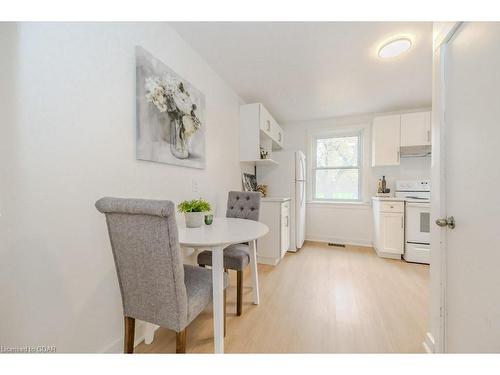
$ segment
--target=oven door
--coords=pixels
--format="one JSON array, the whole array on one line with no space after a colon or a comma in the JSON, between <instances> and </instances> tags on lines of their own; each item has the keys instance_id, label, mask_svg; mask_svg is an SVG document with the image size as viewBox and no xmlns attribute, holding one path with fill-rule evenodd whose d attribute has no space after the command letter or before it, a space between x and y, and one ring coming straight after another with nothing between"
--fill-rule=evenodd
<instances>
[{"instance_id":1,"label":"oven door","mask_svg":"<svg viewBox=\"0 0 500 375\"><path fill-rule=\"evenodd\" d=\"M420 244L430 244L430 203L423 203L407 202L406 205L406 242Z\"/></svg>"}]
</instances>

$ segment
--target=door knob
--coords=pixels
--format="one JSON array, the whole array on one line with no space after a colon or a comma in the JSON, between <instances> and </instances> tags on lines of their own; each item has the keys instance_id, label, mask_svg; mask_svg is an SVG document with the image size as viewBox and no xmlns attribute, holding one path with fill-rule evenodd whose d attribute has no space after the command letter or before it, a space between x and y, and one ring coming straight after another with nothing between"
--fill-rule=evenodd
<instances>
[{"instance_id":1,"label":"door knob","mask_svg":"<svg viewBox=\"0 0 500 375\"><path fill-rule=\"evenodd\" d=\"M436 224L441 227L449 227L450 229L454 229L455 227L455 220L453 216L450 216L450 217L443 219L438 219L436 220Z\"/></svg>"}]
</instances>

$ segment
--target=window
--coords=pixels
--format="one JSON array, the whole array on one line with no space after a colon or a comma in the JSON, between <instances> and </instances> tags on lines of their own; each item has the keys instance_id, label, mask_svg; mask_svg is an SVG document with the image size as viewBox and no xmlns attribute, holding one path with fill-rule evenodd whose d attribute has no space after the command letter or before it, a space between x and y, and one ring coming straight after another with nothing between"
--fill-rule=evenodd
<instances>
[{"instance_id":1,"label":"window","mask_svg":"<svg viewBox=\"0 0 500 375\"><path fill-rule=\"evenodd\" d=\"M362 146L361 131L353 133L333 133L314 136L312 140L313 144L312 151L313 160L312 171L312 196L313 200L334 201L361 201L361 171L362 159L361 152Z\"/></svg>"}]
</instances>

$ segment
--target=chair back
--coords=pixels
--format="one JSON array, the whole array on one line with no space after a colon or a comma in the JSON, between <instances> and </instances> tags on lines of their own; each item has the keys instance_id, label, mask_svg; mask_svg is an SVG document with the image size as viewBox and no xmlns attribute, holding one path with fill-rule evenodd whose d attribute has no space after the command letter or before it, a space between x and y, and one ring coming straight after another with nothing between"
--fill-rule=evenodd
<instances>
[{"instance_id":1,"label":"chair back","mask_svg":"<svg viewBox=\"0 0 500 375\"><path fill-rule=\"evenodd\" d=\"M257 221L259 220L260 200L261 196L259 192L248 192L230 191L228 194L228 199L227 206L226 217L231 218L239 218Z\"/></svg>"},{"instance_id":2,"label":"chair back","mask_svg":"<svg viewBox=\"0 0 500 375\"><path fill-rule=\"evenodd\" d=\"M184 271L178 238L178 231L175 218L175 205L170 201L114 198L107 197L97 200L95 206L100 212L105 214L108 230L122 298L124 316L138 319L165 327L179 332L186 325L187 317L187 294L184 279Z\"/></svg>"}]
</instances>

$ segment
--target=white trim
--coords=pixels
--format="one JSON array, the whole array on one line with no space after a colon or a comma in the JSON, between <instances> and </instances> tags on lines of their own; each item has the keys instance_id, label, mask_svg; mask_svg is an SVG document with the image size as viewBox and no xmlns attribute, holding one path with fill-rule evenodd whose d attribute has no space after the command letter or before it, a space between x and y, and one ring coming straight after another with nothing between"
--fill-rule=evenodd
<instances>
[{"instance_id":1,"label":"white trim","mask_svg":"<svg viewBox=\"0 0 500 375\"><path fill-rule=\"evenodd\" d=\"M427 332L424 339L423 346L426 353L431 354L435 353L435 342L433 337L431 333L429 332Z\"/></svg>"},{"instance_id":2,"label":"white trim","mask_svg":"<svg viewBox=\"0 0 500 375\"><path fill-rule=\"evenodd\" d=\"M371 240L356 239L342 238L317 235L309 235L306 237L306 241L314 242L327 243L334 243L355 246L369 247L373 247L373 244Z\"/></svg>"},{"instance_id":3,"label":"white trim","mask_svg":"<svg viewBox=\"0 0 500 375\"><path fill-rule=\"evenodd\" d=\"M434 22L433 27L433 46L434 52L438 50L442 45L448 43L449 41L461 25L464 22Z\"/></svg>"},{"instance_id":4,"label":"white trim","mask_svg":"<svg viewBox=\"0 0 500 375\"><path fill-rule=\"evenodd\" d=\"M264 257L258 256L257 257L257 263L259 264L263 264L267 265L276 266L279 262L281 258Z\"/></svg>"},{"instance_id":5,"label":"white trim","mask_svg":"<svg viewBox=\"0 0 500 375\"><path fill-rule=\"evenodd\" d=\"M334 209L350 209L348 210L354 209L367 210L371 208L371 203L367 202L337 201L308 201L306 203L307 207L311 208Z\"/></svg>"},{"instance_id":6,"label":"white trim","mask_svg":"<svg viewBox=\"0 0 500 375\"><path fill-rule=\"evenodd\" d=\"M123 343L124 338L120 337L107 346L102 350L101 349L100 353L107 353L111 354L112 353L119 354L123 353L123 347L124 341ZM134 339L134 347L136 347L145 340L144 335L144 334Z\"/></svg>"},{"instance_id":7,"label":"white trim","mask_svg":"<svg viewBox=\"0 0 500 375\"><path fill-rule=\"evenodd\" d=\"M446 210L446 198L443 194L445 186L444 170L445 166L445 150L440 147L445 145L446 122L445 117L445 62L447 45L462 25L461 21L453 23L434 23L433 81L432 135L432 153L431 176L432 181L431 202L431 216L433 220L438 217L442 217ZM433 226L431 230L431 259L430 276L431 280L430 291L431 302L430 307L430 328L426 338L425 347L435 353L446 353L446 237Z\"/></svg>"},{"instance_id":8,"label":"white trim","mask_svg":"<svg viewBox=\"0 0 500 375\"><path fill-rule=\"evenodd\" d=\"M310 201L329 203L358 203L363 202L364 194L365 169L366 167L364 159L365 147L364 136L366 125L353 126L338 128L325 127L308 130L308 172L311 177L307 187L307 195ZM348 200L344 200L326 199L323 200L314 198L315 185L316 177L315 179L316 165L316 142L318 139L331 138L335 138L338 137L358 137L358 167L346 168L347 169L358 169L358 199ZM325 169L341 169L339 168L322 168Z\"/></svg>"}]
</instances>

